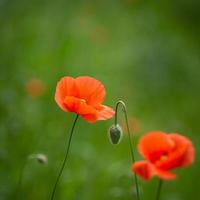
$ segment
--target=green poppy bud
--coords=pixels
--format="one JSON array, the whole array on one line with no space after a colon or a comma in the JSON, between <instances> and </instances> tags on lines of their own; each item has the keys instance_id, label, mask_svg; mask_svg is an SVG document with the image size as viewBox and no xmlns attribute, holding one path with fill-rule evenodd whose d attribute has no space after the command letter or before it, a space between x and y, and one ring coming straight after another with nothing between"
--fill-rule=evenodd
<instances>
[{"instance_id":1,"label":"green poppy bud","mask_svg":"<svg viewBox=\"0 0 200 200\"><path fill-rule=\"evenodd\" d=\"M121 126L120 128L119 124L115 125L112 125L109 130L108 135L111 143L114 144L119 144L123 136L123 132Z\"/></svg>"}]
</instances>

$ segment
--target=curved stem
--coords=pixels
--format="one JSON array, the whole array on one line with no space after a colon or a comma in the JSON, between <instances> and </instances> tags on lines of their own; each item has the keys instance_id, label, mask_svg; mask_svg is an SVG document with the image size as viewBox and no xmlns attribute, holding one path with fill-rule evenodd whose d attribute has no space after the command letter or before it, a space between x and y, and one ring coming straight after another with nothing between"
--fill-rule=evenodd
<instances>
[{"instance_id":1,"label":"curved stem","mask_svg":"<svg viewBox=\"0 0 200 200\"><path fill-rule=\"evenodd\" d=\"M63 161L62 165L57 177L53 190L52 189L51 200L55 199L54 198L57 186L58 183L61 176L67 160L69 152L70 147L73 134L76 123L78 119L79 115L76 115L76 117L74 121L73 125L71 129L70 136L68 141L67 148L64 160Z\"/></svg>"},{"instance_id":2,"label":"curved stem","mask_svg":"<svg viewBox=\"0 0 200 200\"><path fill-rule=\"evenodd\" d=\"M119 100L116 104L115 113L115 125L117 125L118 117L118 111L119 105L122 105L123 110L125 117L126 124L128 133L129 141L130 150L131 154L132 161L134 164L135 160L133 149L133 145L132 143L130 130L129 125L127 111L126 106L124 102L120 100L120 102ZM136 174L134 173L135 184L136 184L137 199L140 200L139 188L138 184L138 180Z\"/></svg>"},{"instance_id":3,"label":"curved stem","mask_svg":"<svg viewBox=\"0 0 200 200\"><path fill-rule=\"evenodd\" d=\"M156 196L156 200L159 200L160 198L161 191L163 183L163 182L160 178L159 180L158 187Z\"/></svg>"}]
</instances>

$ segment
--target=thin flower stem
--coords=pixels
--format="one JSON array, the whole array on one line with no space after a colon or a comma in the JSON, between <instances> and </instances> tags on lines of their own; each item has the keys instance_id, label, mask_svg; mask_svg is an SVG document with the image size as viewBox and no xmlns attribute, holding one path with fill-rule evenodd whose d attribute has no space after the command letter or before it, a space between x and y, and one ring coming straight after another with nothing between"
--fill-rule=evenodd
<instances>
[{"instance_id":1,"label":"thin flower stem","mask_svg":"<svg viewBox=\"0 0 200 200\"><path fill-rule=\"evenodd\" d=\"M133 149L133 145L132 143L130 130L129 125L127 111L126 106L124 102L120 100L120 102L119 100L116 104L115 113L115 125L117 125L118 117L118 111L119 105L122 105L123 110L125 117L126 124L128 133L129 141L130 150L131 154L132 161L133 163L135 162L135 158ZM134 172L134 176L136 187L137 199L140 200L139 188L138 181L136 174Z\"/></svg>"},{"instance_id":2,"label":"thin flower stem","mask_svg":"<svg viewBox=\"0 0 200 200\"><path fill-rule=\"evenodd\" d=\"M161 191L163 183L164 182L160 179L159 178L158 188L157 189L156 200L159 200L160 198Z\"/></svg>"},{"instance_id":3,"label":"thin flower stem","mask_svg":"<svg viewBox=\"0 0 200 200\"><path fill-rule=\"evenodd\" d=\"M74 131L75 126L78 119L79 115L76 115L76 117L72 126L70 133L70 135L67 146L65 157L63 161L62 165L57 177L53 190L52 189L51 200L53 200L54 199L57 186L58 183L61 176L67 160L68 156L71 143L72 138Z\"/></svg>"}]
</instances>

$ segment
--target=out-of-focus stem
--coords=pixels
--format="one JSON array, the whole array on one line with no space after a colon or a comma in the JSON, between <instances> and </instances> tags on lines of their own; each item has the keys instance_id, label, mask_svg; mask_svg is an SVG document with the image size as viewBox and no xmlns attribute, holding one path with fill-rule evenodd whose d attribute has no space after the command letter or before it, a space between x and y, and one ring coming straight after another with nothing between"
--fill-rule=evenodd
<instances>
[{"instance_id":1,"label":"out-of-focus stem","mask_svg":"<svg viewBox=\"0 0 200 200\"><path fill-rule=\"evenodd\" d=\"M160 198L161 191L163 183L163 182L160 178L159 181L156 195L156 200L159 200Z\"/></svg>"}]
</instances>

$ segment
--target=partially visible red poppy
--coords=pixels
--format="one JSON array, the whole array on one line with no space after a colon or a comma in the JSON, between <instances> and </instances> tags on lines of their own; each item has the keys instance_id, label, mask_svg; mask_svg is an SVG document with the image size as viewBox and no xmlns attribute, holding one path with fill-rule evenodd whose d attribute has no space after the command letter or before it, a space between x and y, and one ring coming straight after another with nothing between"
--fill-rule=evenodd
<instances>
[{"instance_id":1,"label":"partially visible red poppy","mask_svg":"<svg viewBox=\"0 0 200 200\"><path fill-rule=\"evenodd\" d=\"M140 153L146 161L139 161L135 162L132 166L132 171L145 180L150 180L153 176L157 176L162 179L167 180L176 179L176 174L171 172L172 169L185 167L191 165L194 160L195 151L192 143L189 139L184 136L175 133L169 134L159 131L157 131L148 133L141 138L139 142L138 148Z\"/></svg>"},{"instance_id":2,"label":"partially visible red poppy","mask_svg":"<svg viewBox=\"0 0 200 200\"><path fill-rule=\"evenodd\" d=\"M60 108L66 112L72 112L77 113L77 114L82 116L85 120L91 123L95 122L98 120L106 120L113 117L114 113L113 109L110 108L102 104L105 97L105 89L101 82L91 77L86 76L82 76L75 78L66 76L61 79L57 84L55 96L55 100Z\"/></svg>"},{"instance_id":3,"label":"partially visible red poppy","mask_svg":"<svg viewBox=\"0 0 200 200\"><path fill-rule=\"evenodd\" d=\"M26 90L29 95L34 97L38 97L42 95L43 95L45 88L43 81L38 79L32 79L28 81L25 87L26 87Z\"/></svg>"}]
</instances>

